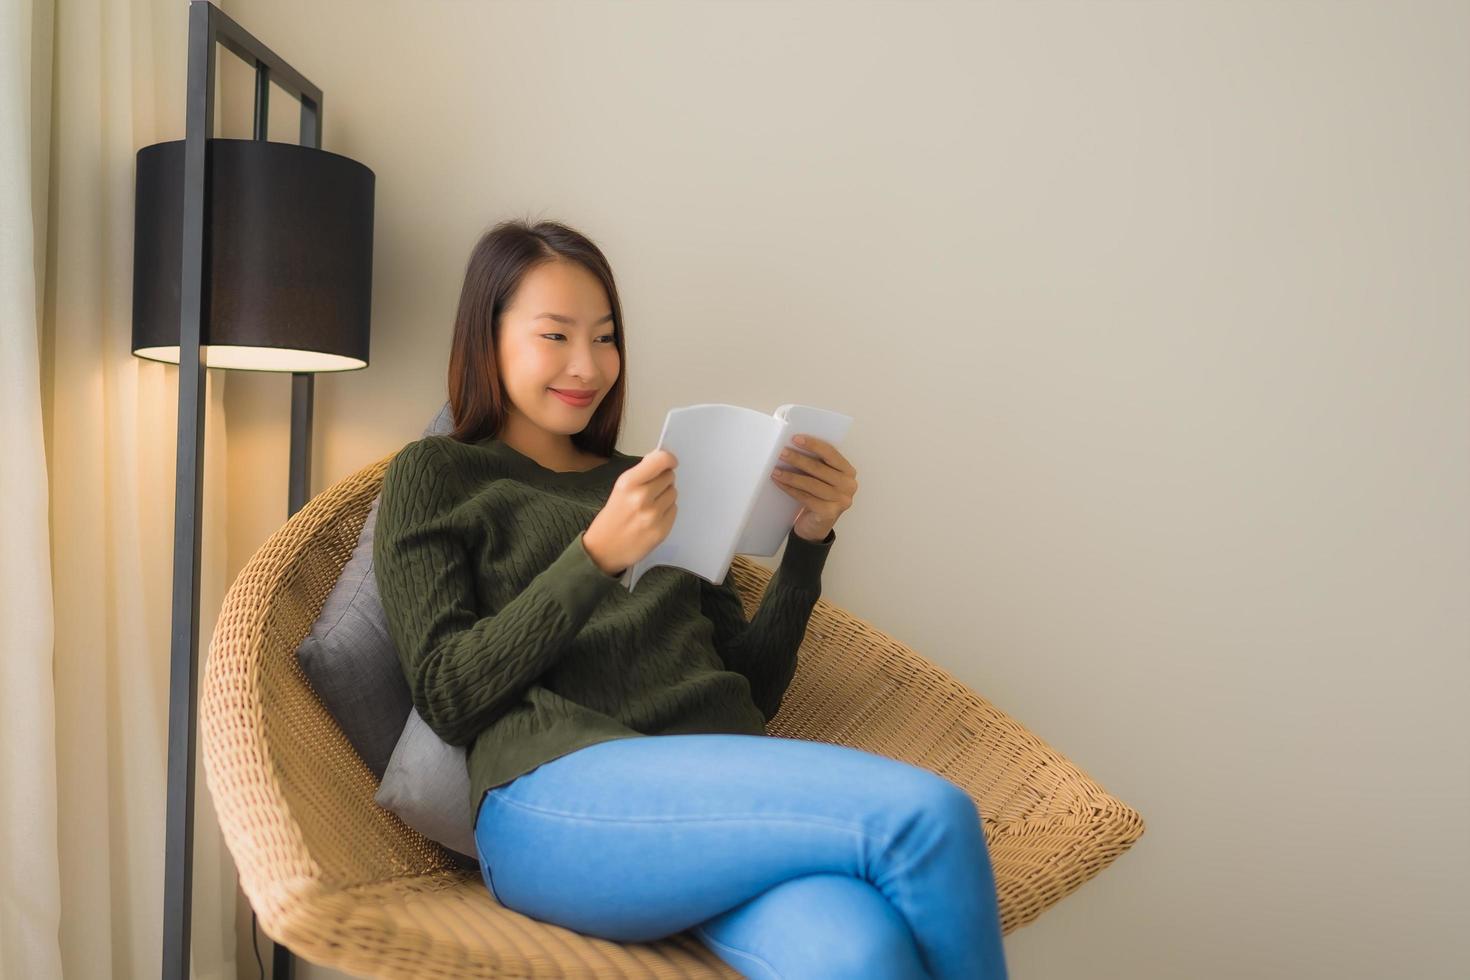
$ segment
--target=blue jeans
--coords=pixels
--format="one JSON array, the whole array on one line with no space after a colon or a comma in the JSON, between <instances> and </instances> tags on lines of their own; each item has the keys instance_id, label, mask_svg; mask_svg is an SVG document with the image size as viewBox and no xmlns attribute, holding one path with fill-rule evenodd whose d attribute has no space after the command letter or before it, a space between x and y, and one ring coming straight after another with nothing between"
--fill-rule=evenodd
<instances>
[{"instance_id":1,"label":"blue jeans","mask_svg":"<svg viewBox=\"0 0 1470 980\"><path fill-rule=\"evenodd\" d=\"M551 761L485 794L476 818L475 837L484 883L500 904L542 921L618 942L648 942L689 929L715 954L746 977L763 979L1004 980L1007 976L993 873L976 806L960 787L929 770L863 750L821 742L761 735L708 733L626 737L591 745Z\"/></svg>"}]
</instances>

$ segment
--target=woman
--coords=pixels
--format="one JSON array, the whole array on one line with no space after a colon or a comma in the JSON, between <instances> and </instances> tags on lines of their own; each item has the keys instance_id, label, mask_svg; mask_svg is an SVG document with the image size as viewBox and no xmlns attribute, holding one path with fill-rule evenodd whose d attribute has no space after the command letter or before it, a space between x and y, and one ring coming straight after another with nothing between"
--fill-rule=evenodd
<instances>
[{"instance_id":1,"label":"woman","mask_svg":"<svg viewBox=\"0 0 1470 980\"><path fill-rule=\"evenodd\" d=\"M654 567L630 594L618 581L622 571L667 537L676 515L675 458L665 450L638 458L614 450L625 392L623 321L611 269L596 245L560 223L504 222L485 235L471 253L457 315L448 372L454 432L412 442L395 457L385 476L374 543L375 568L389 622L419 714L448 743L467 746L482 877L495 900L528 916L615 941L650 941L688 929L733 968L752 978L1005 978L994 881L976 807L959 787L929 770L849 747L764 735L790 681L838 519L857 490L856 470L835 447L817 438L784 457L801 471L777 483L802 505L755 617L748 622L733 582L712 584L679 568Z\"/></svg>"}]
</instances>

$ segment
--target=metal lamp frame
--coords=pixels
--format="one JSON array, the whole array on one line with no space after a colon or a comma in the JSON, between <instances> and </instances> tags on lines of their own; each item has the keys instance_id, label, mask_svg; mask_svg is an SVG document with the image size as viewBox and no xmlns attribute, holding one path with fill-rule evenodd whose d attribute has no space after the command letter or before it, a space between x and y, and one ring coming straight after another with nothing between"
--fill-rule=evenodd
<instances>
[{"instance_id":1,"label":"metal lamp frame","mask_svg":"<svg viewBox=\"0 0 1470 980\"><path fill-rule=\"evenodd\" d=\"M168 772L162 975L166 980L189 980L198 676L199 587L202 537L199 518L202 508L205 373L208 347L201 342L207 288L209 203L208 141L214 137L215 47L217 43L255 68L253 139L266 140L271 81L300 102L299 144L320 150L323 92L284 60L208 0L192 0L189 6L178 391L178 413L169 706ZM295 514L309 498L314 374L298 371L292 375L288 514ZM274 980L289 980L294 971L290 950L276 943L273 964Z\"/></svg>"}]
</instances>

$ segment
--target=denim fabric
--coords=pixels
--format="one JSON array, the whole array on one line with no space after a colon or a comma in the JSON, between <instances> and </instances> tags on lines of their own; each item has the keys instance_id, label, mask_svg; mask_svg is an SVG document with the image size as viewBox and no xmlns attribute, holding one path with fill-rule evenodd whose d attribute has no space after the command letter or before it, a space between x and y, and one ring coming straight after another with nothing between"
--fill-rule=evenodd
<instances>
[{"instance_id":1,"label":"denim fabric","mask_svg":"<svg viewBox=\"0 0 1470 980\"><path fill-rule=\"evenodd\" d=\"M647 942L688 929L741 975L762 980L1004 980L1007 976L992 867L975 804L958 786L929 770L862 750L821 742L746 734L680 734L614 739L557 758L484 795L476 817L475 842L485 884L498 902L523 914L590 935L626 942Z\"/></svg>"}]
</instances>

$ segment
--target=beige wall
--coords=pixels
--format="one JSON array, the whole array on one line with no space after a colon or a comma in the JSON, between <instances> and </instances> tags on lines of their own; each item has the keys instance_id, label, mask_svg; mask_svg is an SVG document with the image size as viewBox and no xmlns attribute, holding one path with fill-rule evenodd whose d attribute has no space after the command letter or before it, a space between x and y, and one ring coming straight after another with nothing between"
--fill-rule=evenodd
<instances>
[{"instance_id":1,"label":"beige wall","mask_svg":"<svg viewBox=\"0 0 1470 980\"><path fill-rule=\"evenodd\" d=\"M1146 817L1149 833L1110 869L1006 942L1015 978L1446 977L1463 975L1470 788L1464 704L1470 673L1470 460L1470 235L1470 10L1462 3L750 4L370 3L237 0L230 12L325 89L325 147L361 159L378 174L372 367L317 381L316 490L411 441L442 402L451 321L469 248L493 222L514 215L564 219L605 248L624 291L631 391L621 450L648 452L670 406L717 400L768 410L787 400L834 407L857 418L847 449L862 483L824 577L825 595L914 646L1047 739ZM232 570L285 518L289 380L235 373L228 385ZM248 136L249 79L225 65L232 100L222 135ZM274 138L294 139L295 115L280 106Z\"/></svg>"}]
</instances>

